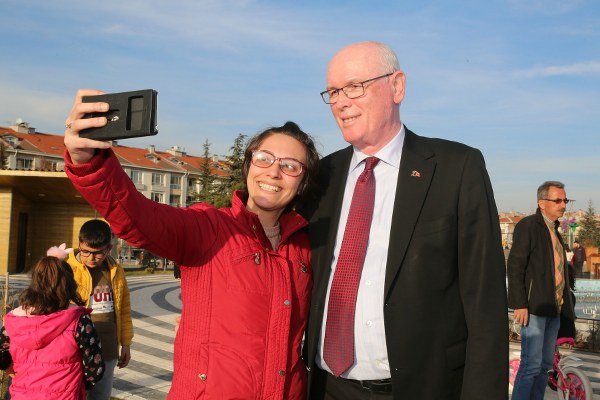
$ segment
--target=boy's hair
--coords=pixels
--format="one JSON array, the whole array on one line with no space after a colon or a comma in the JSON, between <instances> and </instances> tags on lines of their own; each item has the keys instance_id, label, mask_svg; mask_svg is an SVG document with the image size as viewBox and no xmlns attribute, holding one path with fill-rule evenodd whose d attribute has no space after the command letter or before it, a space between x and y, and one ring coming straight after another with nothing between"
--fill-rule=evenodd
<instances>
[{"instance_id":1,"label":"boy's hair","mask_svg":"<svg viewBox=\"0 0 600 400\"><path fill-rule=\"evenodd\" d=\"M81 226L79 234L79 242L87 245L92 248L98 249L110 245L112 238L112 232L109 225L104 220L94 219L86 222Z\"/></svg>"},{"instance_id":2,"label":"boy's hair","mask_svg":"<svg viewBox=\"0 0 600 400\"><path fill-rule=\"evenodd\" d=\"M83 307L85 303L77 292L77 285L71 267L64 261L52 256L46 256L37 263L32 272L31 281L29 287L22 292L19 298L19 302L25 311L29 310L30 314L35 315L47 315L58 311L67 309L71 302Z\"/></svg>"}]
</instances>

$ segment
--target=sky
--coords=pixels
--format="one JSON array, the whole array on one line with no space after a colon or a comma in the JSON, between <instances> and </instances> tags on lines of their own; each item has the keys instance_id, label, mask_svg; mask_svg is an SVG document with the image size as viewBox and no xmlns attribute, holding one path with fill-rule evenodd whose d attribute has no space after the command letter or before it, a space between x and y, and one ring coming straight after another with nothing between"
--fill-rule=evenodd
<instances>
[{"instance_id":1,"label":"sky","mask_svg":"<svg viewBox=\"0 0 600 400\"><path fill-rule=\"evenodd\" d=\"M159 151L178 145L193 155L203 155L203 145L207 140L212 154L226 156L239 133L251 136L271 126L279 126L291 119L316 138L321 155L326 155L347 145L319 93L325 89L327 63L340 48L357 41L374 40L388 44L397 54L406 78L406 94L400 108L402 123L419 135L460 141L483 151L499 211L534 212L537 186L548 179L565 182L567 197L577 200L568 210L587 209L591 202L597 213L600 209L600 1L594 0L464 0L459 2L436 0L332 0L324 1L184 0L70 1L0 0L0 126L10 126L19 117L42 133L62 134L77 88L96 88L110 93L154 88L158 93L158 135L120 141L122 145L144 147L154 144Z\"/></svg>"}]
</instances>

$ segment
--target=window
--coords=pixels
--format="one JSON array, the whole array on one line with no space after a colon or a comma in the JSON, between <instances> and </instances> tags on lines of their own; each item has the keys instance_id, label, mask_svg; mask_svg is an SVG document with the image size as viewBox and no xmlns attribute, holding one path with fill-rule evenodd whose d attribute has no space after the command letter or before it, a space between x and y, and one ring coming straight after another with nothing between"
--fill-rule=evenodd
<instances>
[{"instance_id":1,"label":"window","mask_svg":"<svg viewBox=\"0 0 600 400\"><path fill-rule=\"evenodd\" d=\"M131 170L131 180L136 184L141 184L142 182L142 172L138 170Z\"/></svg>"},{"instance_id":2,"label":"window","mask_svg":"<svg viewBox=\"0 0 600 400\"><path fill-rule=\"evenodd\" d=\"M187 185L188 191L196 192L199 192L200 190L200 181L196 179L189 179L188 182L188 187Z\"/></svg>"},{"instance_id":3,"label":"window","mask_svg":"<svg viewBox=\"0 0 600 400\"><path fill-rule=\"evenodd\" d=\"M8 135L3 137L3 139L7 142L14 148L18 147L20 143L19 139L16 137L11 135Z\"/></svg>"},{"instance_id":4,"label":"window","mask_svg":"<svg viewBox=\"0 0 600 400\"><path fill-rule=\"evenodd\" d=\"M155 155L151 154L146 154L145 157L149 160L155 163L157 163L159 162L159 158Z\"/></svg>"},{"instance_id":5,"label":"window","mask_svg":"<svg viewBox=\"0 0 600 400\"><path fill-rule=\"evenodd\" d=\"M170 182L170 188L173 189L181 189L181 176L175 175L171 175Z\"/></svg>"},{"instance_id":6,"label":"window","mask_svg":"<svg viewBox=\"0 0 600 400\"><path fill-rule=\"evenodd\" d=\"M152 185L163 186L164 186L164 174L158 173L152 173Z\"/></svg>"},{"instance_id":7,"label":"window","mask_svg":"<svg viewBox=\"0 0 600 400\"><path fill-rule=\"evenodd\" d=\"M163 193L153 192L151 194L151 200L152 200L159 203L163 203L164 201L164 195Z\"/></svg>"},{"instance_id":8,"label":"window","mask_svg":"<svg viewBox=\"0 0 600 400\"><path fill-rule=\"evenodd\" d=\"M169 205L176 207L180 206L180 198L182 198L178 195L170 195Z\"/></svg>"},{"instance_id":9,"label":"window","mask_svg":"<svg viewBox=\"0 0 600 400\"><path fill-rule=\"evenodd\" d=\"M31 170L33 167L33 160L31 159L17 158L16 163L16 169L19 170Z\"/></svg>"}]
</instances>

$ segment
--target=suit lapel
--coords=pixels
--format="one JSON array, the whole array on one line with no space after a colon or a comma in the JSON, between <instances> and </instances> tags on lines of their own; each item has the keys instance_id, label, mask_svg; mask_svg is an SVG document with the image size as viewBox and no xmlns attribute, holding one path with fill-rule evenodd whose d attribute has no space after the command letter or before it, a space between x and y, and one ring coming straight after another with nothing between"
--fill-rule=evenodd
<instances>
[{"instance_id":1,"label":"suit lapel","mask_svg":"<svg viewBox=\"0 0 600 400\"><path fill-rule=\"evenodd\" d=\"M422 208L424 204L435 171L436 163L433 153L429 146L410 130L406 129L406 135L404 140L393 212L385 280L385 295L386 299L399 271Z\"/></svg>"},{"instance_id":2,"label":"suit lapel","mask_svg":"<svg viewBox=\"0 0 600 400\"><path fill-rule=\"evenodd\" d=\"M398 274L407 249L434 175L436 163L433 151L419 136L406 129L393 212L385 280L385 293L386 299L392 285ZM319 203L318 211L311 220L311 244L314 269L315 295L312 300L320 299L324 302L331 266L341 208L347 176L347 169L352 156L352 147L350 146L330 156L329 160L320 167L327 169L327 176L336 178L323 180L324 193Z\"/></svg>"},{"instance_id":3,"label":"suit lapel","mask_svg":"<svg viewBox=\"0 0 600 400\"><path fill-rule=\"evenodd\" d=\"M314 273L315 291L323 295L316 297L324 301L330 274L335 243L347 177L347 171L352 155L352 147L350 146L334 154L319 168L325 168L328 178L320 182L324 187L324 194L320 200L316 217L311 220L310 229L316 231L310 235L317 239L311 245L313 258L312 262L315 267Z\"/></svg>"}]
</instances>

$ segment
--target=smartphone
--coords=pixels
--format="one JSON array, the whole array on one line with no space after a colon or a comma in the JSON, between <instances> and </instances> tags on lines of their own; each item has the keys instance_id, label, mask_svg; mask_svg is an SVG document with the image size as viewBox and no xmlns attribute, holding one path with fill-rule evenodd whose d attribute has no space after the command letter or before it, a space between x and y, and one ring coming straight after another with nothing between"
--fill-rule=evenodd
<instances>
[{"instance_id":1,"label":"smartphone","mask_svg":"<svg viewBox=\"0 0 600 400\"><path fill-rule=\"evenodd\" d=\"M157 118L157 91L150 89L109 94L90 96L85 96L81 99L84 103L97 102L105 102L109 104L109 110L106 112L97 112L86 114L83 118L101 117L103 116L107 118L107 124L102 127L91 128L80 131L79 136L86 138L105 141L130 138L156 135L158 133Z\"/></svg>"}]
</instances>

